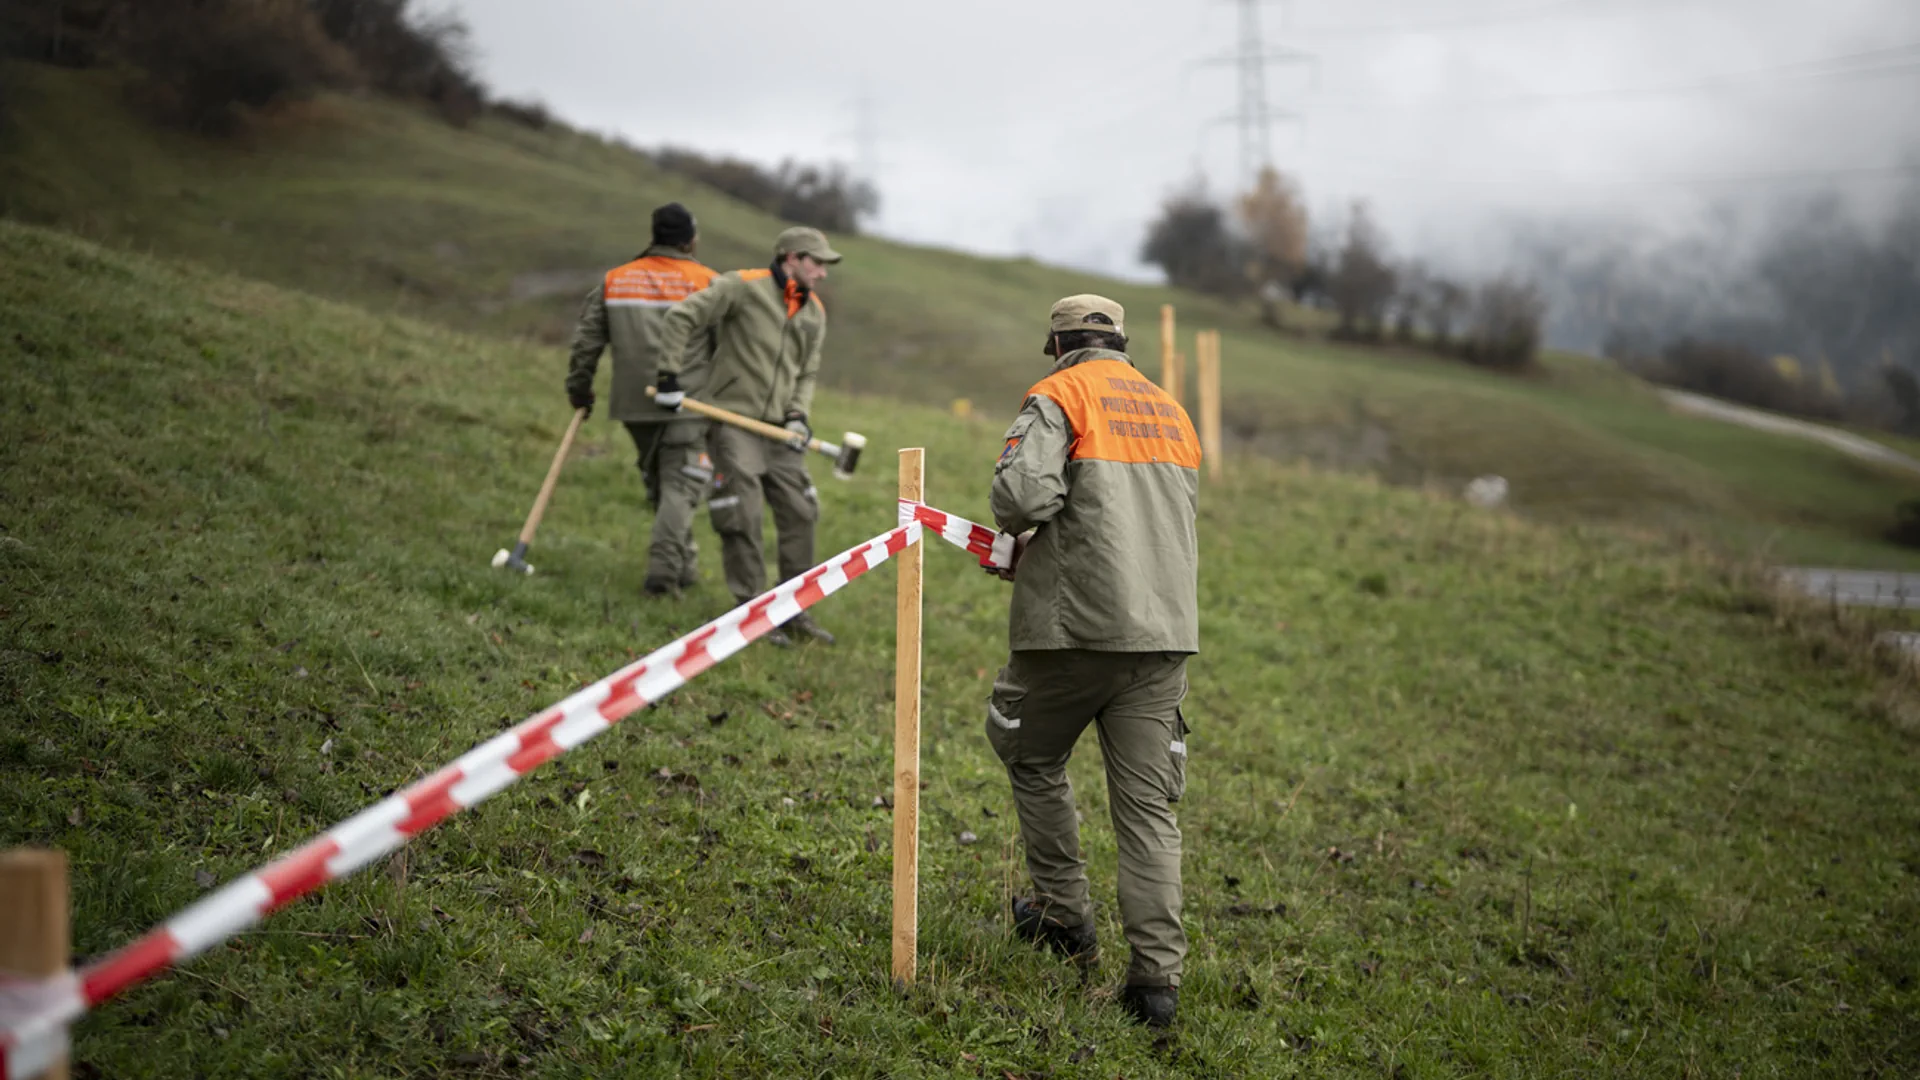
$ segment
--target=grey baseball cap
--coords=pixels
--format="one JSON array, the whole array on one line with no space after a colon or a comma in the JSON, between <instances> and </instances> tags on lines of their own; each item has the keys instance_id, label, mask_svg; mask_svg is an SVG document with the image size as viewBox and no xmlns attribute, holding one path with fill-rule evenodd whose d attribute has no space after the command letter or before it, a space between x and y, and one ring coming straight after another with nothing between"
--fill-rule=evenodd
<instances>
[{"instance_id":1,"label":"grey baseball cap","mask_svg":"<svg viewBox=\"0 0 1920 1080\"><path fill-rule=\"evenodd\" d=\"M1124 323L1124 308L1118 303L1105 297L1093 294L1080 294L1063 298L1053 305L1050 312L1050 331L1060 333L1083 330L1106 332L1125 336Z\"/></svg>"},{"instance_id":2,"label":"grey baseball cap","mask_svg":"<svg viewBox=\"0 0 1920 1080\"><path fill-rule=\"evenodd\" d=\"M782 232L776 241L775 254L779 256L790 254L803 254L808 255L823 263L836 263L842 260L842 255L830 247L824 233L820 229L804 226L795 226Z\"/></svg>"}]
</instances>

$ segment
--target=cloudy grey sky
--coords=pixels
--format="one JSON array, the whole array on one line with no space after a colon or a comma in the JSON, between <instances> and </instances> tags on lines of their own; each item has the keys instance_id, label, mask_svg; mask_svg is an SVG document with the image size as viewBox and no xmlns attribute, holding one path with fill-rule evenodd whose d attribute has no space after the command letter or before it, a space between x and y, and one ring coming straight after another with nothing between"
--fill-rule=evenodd
<instances>
[{"instance_id":1,"label":"cloudy grey sky","mask_svg":"<svg viewBox=\"0 0 1920 1080\"><path fill-rule=\"evenodd\" d=\"M885 205L876 231L904 239L1150 277L1136 250L1161 197L1199 174L1222 192L1238 182L1237 132L1213 121L1236 109L1234 68L1195 63L1234 51L1241 17L1235 0L976 0L958 5L881 0L716 0L703 4L646 0L452 0L472 28L483 75L500 94L543 99L574 124L650 146L674 144L762 159L857 159L858 102L871 101ZM1313 53L1316 65L1270 69L1269 100L1306 118L1272 130L1274 163L1295 176L1321 219L1357 196L1372 202L1399 249L1454 262L1493 260L1490 222L1517 216L1607 216L1683 228L1719 199L1754 199L1832 182L1869 205L1893 192L1920 146L1920 0L1295 0L1259 8L1266 43Z\"/></svg>"}]
</instances>

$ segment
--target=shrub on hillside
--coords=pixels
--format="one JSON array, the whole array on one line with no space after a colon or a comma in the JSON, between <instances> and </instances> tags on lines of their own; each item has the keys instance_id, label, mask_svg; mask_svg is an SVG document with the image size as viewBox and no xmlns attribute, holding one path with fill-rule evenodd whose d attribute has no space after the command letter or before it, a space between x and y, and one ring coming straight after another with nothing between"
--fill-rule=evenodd
<instances>
[{"instance_id":1,"label":"shrub on hillside","mask_svg":"<svg viewBox=\"0 0 1920 1080\"><path fill-rule=\"evenodd\" d=\"M545 131L556 122L552 112L544 103L534 99L520 100L499 100L488 104L488 111L508 121L536 131Z\"/></svg>"},{"instance_id":2,"label":"shrub on hillside","mask_svg":"<svg viewBox=\"0 0 1920 1080\"><path fill-rule=\"evenodd\" d=\"M386 94L428 101L449 121L464 125L486 105L485 89L472 73L467 26L454 14L414 14L408 0L43 0L27 4L0 4L0 54L83 67L119 60L145 72L148 102L173 119L208 132L232 129L246 109L302 97L329 86L365 83Z\"/></svg>"},{"instance_id":3,"label":"shrub on hillside","mask_svg":"<svg viewBox=\"0 0 1920 1080\"><path fill-rule=\"evenodd\" d=\"M352 60L328 36L303 0L144 0L128 9L120 35L125 56L144 71L146 102L165 116L197 130L220 133L236 127L245 110L307 97L326 87L343 84L353 78Z\"/></svg>"},{"instance_id":4,"label":"shrub on hillside","mask_svg":"<svg viewBox=\"0 0 1920 1080\"><path fill-rule=\"evenodd\" d=\"M427 100L451 123L462 126L474 119L486 105L486 91L472 71L470 36L468 26L453 13L418 15L409 0L306 0L330 38L345 48L373 88L394 96Z\"/></svg>"},{"instance_id":5,"label":"shrub on hillside","mask_svg":"<svg viewBox=\"0 0 1920 1080\"><path fill-rule=\"evenodd\" d=\"M799 164L789 161L782 164L777 175L781 196L774 212L783 219L833 232L850 234L858 232L860 221L879 212L879 194L873 186L852 176L845 167L837 164L822 166Z\"/></svg>"},{"instance_id":6,"label":"shrub on hillside","mask_svg":"<svg viewBox=\"0 0 1920 1080\"><path fill-rule=\"evenodd\" d=\"M1896 545L1908 548L1920 548L1920 500L1904 500L1896 506L1895 521L1884 534L1885 538Z\"/></svg>"},{"instance_id":7,"label":"shrub on hillside","mask_svg":"<svg viewBox=\"0 0 1920 1080\"><path fill-rule=\"evenodd\" d=\"M1541 340L1546 304L1534 285L1508 278L1502 278L1482 285L1475 296L1466 335L1460 346L1461 356L1477 365L1509 371L1524 369L1534 361Z\"/></svg>"},{"instance_id":8,"label":"shrub on hillside","mask_svg":"<svg viewBox=\"0 0 1920 1080\"><path fill-rule=\"evenodd\" d=\"M707 156L696 151L669 147L653 153L652 158L662 168L685 175L788 221L841 233L858 233L861 222L879 211L879 193L869 184L850 175L842 165L817 166L788 161L771 170L743 159Z\"/></svg>"},{"instance_id":9,"label":"shrub on hillside","mask_svg":"<svg viewBox=\"0 0 1920 1080\"><path fill-rule=\"evenodd\" d=\"M67 67L91 67L109 53L115 25L126 10L125 0L62 0L58 3L0 3L0 57L24 59Z\"/></svg>"},{"instance_id":10,"label":"shrub on hillside","mask_svg":"<svg viewBox=\"0 0 1920 1080\"><path fill-rule=\"evenodd\" d=\"M1221 297L1238 298L1248 295L1253 287L1247 269L1256 257L1248 243L1234 232L1228 212L1211 199L1199 183L1165 198L1160 217L1152 223L1139 254L1143 261L1160 267L1172 285Z\"/></svg>"},{"instance_id":11,"label":"shrub on hillside","mask_svg":"<svg viewBox=\"0 0 1920 1080\"><path fill-rule=\"evenodd\" d=\"M1685 338L1668 345L1657 357L1629 356L1621 360L1626 367L1653 382L1766 410L1820 419L1837 419L1841 416L1842 403L1817 383L1791 377L1785 369L1743 345Z\"/></svg>"},{"instance_id":12,"label":"shrub on hillside","mask_svg":"<svg viewBox=\"0 0 1920 1080\"><path fill-rule=\"evenodd\" d=\"M667 147L653 153L653 159L661 168L687 176L753 206L769 209L778 204L780 194L777 179L772 173L753 163L741 159L725 157L710 157L693 150Z\"/></svg>"},{"instance_id":13,"label":"shrub on hillside","mask_svg":"<svg viewBox=\"0 0 1920 1080\"><path fill-rule=\"evenodd\" d=\"M1891 425L1896 431L1909 432L1920 430L1920 381L1908 368L1891 365L1882 368L1880 374L1892 412Z\"/></svg>"}]
</instances>

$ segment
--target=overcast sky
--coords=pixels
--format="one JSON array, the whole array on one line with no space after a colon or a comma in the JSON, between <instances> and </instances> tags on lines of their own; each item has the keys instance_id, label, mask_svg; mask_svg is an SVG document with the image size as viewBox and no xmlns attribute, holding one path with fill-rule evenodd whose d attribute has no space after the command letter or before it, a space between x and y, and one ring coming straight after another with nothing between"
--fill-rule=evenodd
<instances>
[{"instance_id":1,"label":"overcast sky","mask_svg":"<svg viewBox=\"0 0 1920 1080\"><path fill-rule=\"evenodd\" d=\"M1203 174L1218 192L1238 187L1238 134L1227 122L1239 99L1234 66L1198 63L1236 50L1241 13L1235 0L973 0L955 5L879 0L719 0L703 4L646 0L453 0L471 27L482 73L498 94L542 99L573 124L651 146L672 144L760 159L859 160L860 102L870 103L884 207L875 231L904 239L1150 277L1136 255L1146 225L1167 192ZM1258 9L1267 47L1313 53L1316 64L1271 67L1268 100L1306 119L1272 128L1273 161L1297 178L1323 221L1356 196L1370 200L1399 249L1458 263L1498 259L1492 222L1511 216L1612 215L1675 227L1699 221L1713 199L1751 199L1832 182L1867 204L1892 192L1920 147L1920 0L1299 0Z\"/></svg>"}]
</instances>

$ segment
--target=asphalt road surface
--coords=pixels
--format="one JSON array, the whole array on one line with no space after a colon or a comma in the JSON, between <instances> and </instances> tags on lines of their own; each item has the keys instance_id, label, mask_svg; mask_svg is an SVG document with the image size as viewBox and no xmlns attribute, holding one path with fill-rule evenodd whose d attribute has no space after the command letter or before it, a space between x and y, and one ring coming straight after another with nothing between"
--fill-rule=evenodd
<instances>
[{"instance_id":1,"label":"asphalt road surface","mask_svg":"<svg viewBox=\"0 0 1920 1080\"><path fill-rule=\"evenodd\" d=\"M1920 608L1920 573L1812 568L1791 568L1781 571L1782 579L1811 597L1851 606L1870 606L1888 608Z\"/></svg>"},{"instance_id":2,"label":"asphalt road surface","mask_svg":"<svg viewBox=\"0 0 1920 1080\"><path fill-rule=\"evenodd\" d=\"M1660 394L1670 407L1688 414L1737 424L1758 430L1822 443L1855 457L1883 464L1920 475L1920 461L1868 439L1837 429L1777 415L1678 390L1660 389Z\"/></svg>"}]
</instances>

